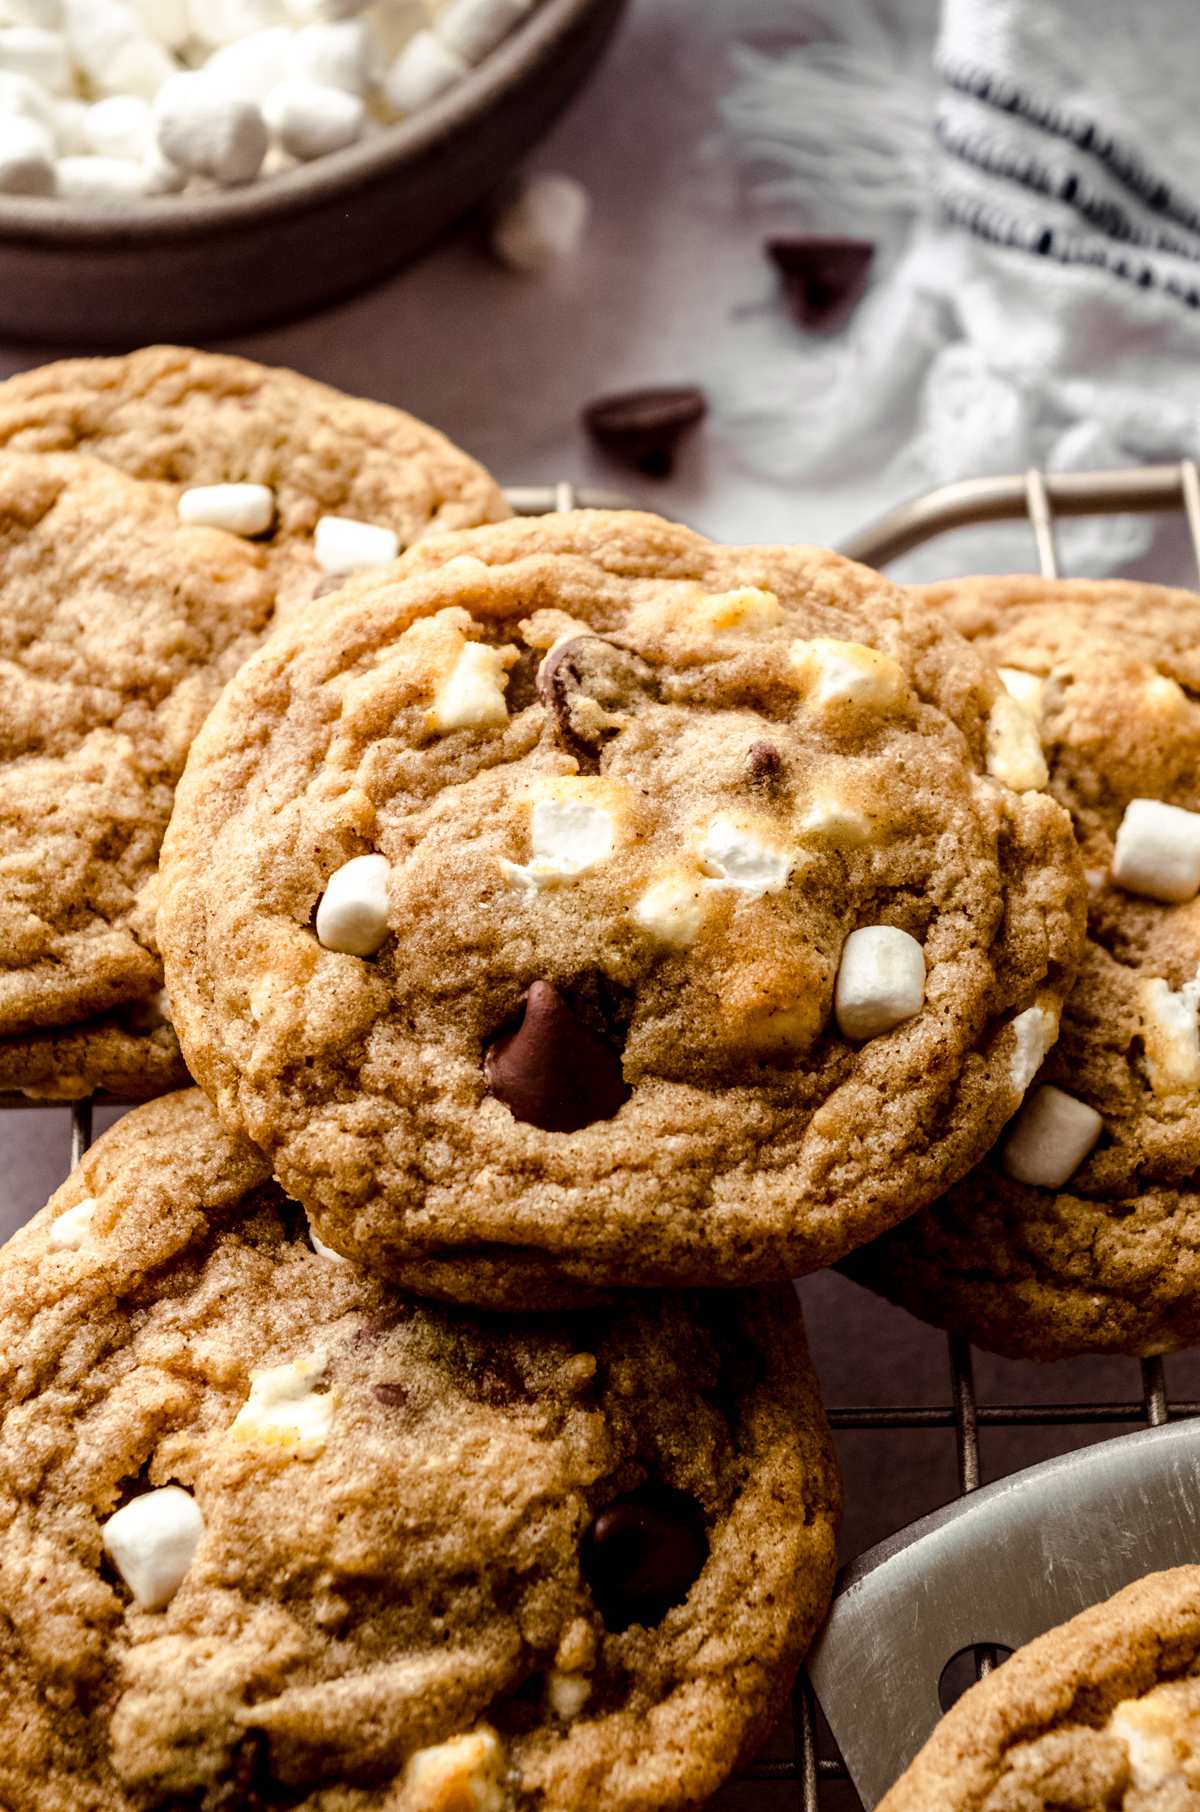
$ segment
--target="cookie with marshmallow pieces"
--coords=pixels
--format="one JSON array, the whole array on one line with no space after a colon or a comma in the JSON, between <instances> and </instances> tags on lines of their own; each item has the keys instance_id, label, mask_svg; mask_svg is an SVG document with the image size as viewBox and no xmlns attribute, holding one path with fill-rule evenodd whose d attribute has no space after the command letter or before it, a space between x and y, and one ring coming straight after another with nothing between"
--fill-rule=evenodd
<instances>
[{"instance_id":1,"label":"cookie with marshmallow pieces","mask_svg":"<svg viewBox=\"0 0 1200 1812\"><path fill-rule=\"evenodd\" d=\"M1089 888L1088 937L1077 983L1064 1008L1060 1031L1020 1111L986 1160L931 1207L846 1261L852 1275L928 1320L1009 1356L1048 1359L1086 1352L1157 1354L1200 1341L1200 698L1200 599L1192 593L1130 583L996 578L919 588L921 596L995 658L1010 687L1038 715L1052 793L1073 815Z\"/></svg>"},{"instance_id":2,"label":"cookie with marshmallow pieces","mask_svg":"<svg viewBox=\"0 0 1200 1812\"><path fill-rule=\"evenodd\" d=\"M13 1812L254 1812L281 1806L300 1812L633 1812L699 1806L770 1731L832 1590L841 1493L793 1290L642 1294L570 1318L484 1317L412 1297L325 1249L257 1152L227 1136L196 1089L138 1108L102 1137L46 1207L0 1253L0 1801Z\"/></svg>"},{"instance_id":3,"label":"cookie with marshmallow pieces","mask_svg":"<svg viewBox=\"0 0 1200 1812\"><path fill-rule=\"evenodd\" d=\"M583 512L431 539L389 576L363 576L277 632L231 685L192 751L165 849L159 924L176 1024L188 1063L231 1130L257 1141L331 1247L414 1288L494 1306L545 1306L618 1285L722 1285L786 1277L826 1264L920 1206L990 1146L1053 1039L1082 936L1083 884L1067 816L1047 795L1035 727L977 652L882 577L818 549L726 549L648 515Z\"/></svg>"}]
</instances>

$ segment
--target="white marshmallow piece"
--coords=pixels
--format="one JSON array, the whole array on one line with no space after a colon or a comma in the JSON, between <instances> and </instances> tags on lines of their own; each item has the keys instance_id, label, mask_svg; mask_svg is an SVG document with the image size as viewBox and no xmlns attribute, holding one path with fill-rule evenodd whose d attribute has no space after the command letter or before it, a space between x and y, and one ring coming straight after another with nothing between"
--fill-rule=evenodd
<instances>
[{"instance_id":1,"label":"white marshmallow piece","mask_svg":"<svg viewBox=\"0 0 1200 1812\"><path fill-rule=\"evenodd\" d=\"M203 1516L193 1497L179 1486L165 1486L133 1499L106 1521L101 1530L104 1545L140 1609L152 1611L165 1609L185 1578L204 1533Z\"/></svg>"},{"instance_id":2,"label":"white marshmallow piece","mask_svg":"<svg viewBox=\"0 0 1200 1812\"><path fill-rule=\"evenodd\" d=\"M843 948L835 992L835 1012L838 1025L844 1036L858 1042L880 1036L920 1012L924 1003L926 974L925 953L915 938L897 928L879 925L860 928L849 935Z\"/></svg>"},{"instance_id":3,"label":"white marshmallow piece","mask_svg":"<svg viewBox=\"0 0 1200 1812\"><path fill-rule=\"evenodd\" d=\"M147 177L142 164L129 159L94 155L60 157L57 167L57 193L64 199L83 201L122 201L136 200L146 193Z\"/></svg>"},{"instance_id":4,"label":"white marshmallow piece","mask_svg":"<svg viewBox=\"0 0 1200 1812\"><path fill-rule=\"evenodd\" d=\"M1023 1097L1046 1055L1058 1037L1059 1023L1056 1014L1042 1006L1033 1006L1015 1017L1009 1026L1016 1040L1010 1070L1011 1086L1018 1096Z\"/></svg>"},{"instance_id":5,"label":"white marshmallow piece","mask_svg":"<svg viewBox=\"0 0 1200 1812\"><path fill-rule=\"evenodd\" d=\"M181 493L178 502L178 517L182 524L215 527L246 537L258 535L270 528L275 516L275 495L271 487L250 483L227 483L210 486L194 487Z\"/></svg>"},{"instance_id":6,"label":"white marshmallow piece","mask_svg":"<svg viewBox=\"0 0 1200 1812\"><path fill-rule=\"evenodd\" d=\"M1002 1167L1014 1180L1042 1188L1057 1189L1062 1187L1092 1152L1104 1127L1101 1115L1092 1108L1051 1084L1040 1086L1019 1111L1001 1157Z\"/></svg>"},{"instance_id":7,"label":"white marshmallow piece","mask_svg":"<svg viewBox=\"0 0 1200 1812\"><path fill-rule=\"evenodd\" d=\"M163 156L156 143L152 143L147 149L141 161L141 166L146 195L154 195L178 193L184 189L188 180L188 174Z\"/></svg>"},{"instance_id":8,"label":"white marshmallow piece","mask_svg":"<svg viewBox=\"0 0 1200 1812\"><path fill-rule=\"evenodd\" d=\"M602 808L581 800L563 799L541 799L534 802L531 826L532 861L526 866L501 860L501 870L511 885L533 889L572 880L611 855L614 844L614 823L611 815Z\"/></svg>"},{"instance_id":9,"label":"white marshmallow piece","mask_svg":"<svg viewBox=\"0 0 1200 1812\"><path fill-rule=\"evenodd\" d=\"M635 903L631 913L635 922L656 941L673 948L686 948L695 942L701 933L707 916L708 898L713 888L712 881L697 877L691 878L682 875L665 877L648 888Z\"/></svg>"},{"instance_id":10,"label":"white marshmallow piece","mask_svg":"<svg viewBox=\"0 0 1200 1812\"><path fill-rule=\"evenodd\" d=\"M1127 807L1117 833L1112 866L1112 880L1127 891L1167 903L1191 901L1200 889L1200 814L1153 799L1134 799Z\"/></svg>"},{"instance_id":11,"label":"white marshmallow piece","mask_svg":"<svg viewBox=\"0 0 1200 1812\"><path fill-rule=\"evenodd\" d=\"M237 95L263 106L271 92L285 79L288 55L293 33L287 25L278 25L265 28L215 50L205 65L205 72L224 83Z\"/></svg>"},{"instance_id":12,"label":"white marshmallow piece","mask_svg":"<svg viewBox=\"0 0 1200 1812\"><path fill-rule=\"evenodd\" d=\"M343 1256L327 1245L321 1240L310 1220L309 1225L309 1234L315 1253L321 1258L327 1261L344 1265L349 1262Z\"/></svg>"},{"instance_id":13,"label":"white marshmallow piece","mask_svg":"<svg viewBox=\"0 0 1200 1812\"><path fill-rule=\"evenodd\" d=\"M314 554L318 567L326 573L345 574L384 566L397 557L400 550L399 538L392 530L345 517L325 516L317 521L314 540Z\"/></svg>"},{"instance_id":14,"label":"white marshmallow piece","mask_svg":"<svg viewBox=\"0 0 1200 1812\"><path fill-rule=\"evenodd\" d=\"M1005 691L992 705L986 725L986 764L989 775L1018 793L1043 788L1048 782L1048 770L1043 754L1038 724L1028 710L1015 698Z\"/></svg>"},{"instance_id":15,"label":"white marshmallow piece","mask_svg":"<svg viewBox=\"0 0 1200 1812\"><path fill-rule=\"evenodd\" d=\"M149 34L161 43L172 47L183 44L192 31L187 0L128 0Z\"/></svg>"},{"instance_id":16,"label":"white marshmallow piece","mask_svg":"<svg viewBox=\"0 0 1200 1812\"><path fill-rule=\"evenodd\" d=\"M45 126L34 119L16 113L0 116L0 193L46 196L56 192L56 175L53 141Z\"/></svg>"},{"instance_id":17,"label":"white marshmallow piece","mask_svg":"<svg viewBox=\"0 0 1200 1812\"><path fill-rule=\"evenodd\" d=\"M224 187L250 182L258 173L268 146L268 132L259 108L202 70L174 75L161 87L155 102L156 143L164 158L189 173L208 176Z\"/></svg>"},{"instance_id":18,"label":"white marshmallow piece","mask_svg":"<svg viewBox=\"0 0 1200 1812\"><path fill-rule=\"evenodd\" d=\"M88 108L83 121L83 134L88 150L98 155L136 161L140 160L152 141L151 106L143 97L131 94L110 96L93 104Z\"/></svg>"},{"instance_id":19,"label":"white marshmallow piece","mask_svg":"<svg viewBox=\"0 0 1200 1812\"><path fill-rule=\"evenodd\" d=\"M31 26L19 25L0 29L0 69L22 74L53 94L67 89L70 73L67 42L62 33Z\"/></svg>"},{"instance_id":20,"label":"white marshmallow piece","mask_svg":"<svg viewBox=\"0 0 1200 1812\"><path fill-rule=\"evenodd\" d=\"M461 728L507 725L508 714L504 691L506 676L503 652L481 643L465 642L452 668L439 688L428 716L429 726L441 734Z\"/></svg>"},{"instance_id":21,"label":"white marshmallow piece","mask_svg":"<svg viewBox=\"0 0 1200 1812\"><path fill-rule=\"evenodd\" d=\"M1197 1019L1200 1006L1200 980L1199 976L1175 992L1163 978L1152 978L1140 983L1139 992L1145 1059L1153 1092L1160 1096L1200 1088L1200 1026Z\"/></svg>"},{"instance_id":22,"label":"white marshmallow piece","mask_svg":"<svg viewBox=\"0 0 1200 1812\"><path fill-rule=\"evenodd\" d=\"M514 200L504 210L491 231L492 250L509 268L535 276L576 252L581 241L591 201L584 185L565 175L547 173L531 177L522 184Z\"/></svg>"},{"instance_id":23,"label":"white marshmallow piece","mask_svg":"<svg viewBox=\"0 0 1200 1812\"><path fill-rule=\"evenodd\" d=\"M546 1694L549 1705L555 1716L565 1722L570 1722L580 1714L592 1692L592 1682L586 1674L568 1672L552 1669L546 1678Z\"/></svg>"},{"instance_id":24,"label":"white marshmallow piece","mask_svg":"<svg viewBox=\"0 0 1200 1812\"><path fill-rule=\"evenodd\" d=\"M364 19L344 19L336 21L315 22L296 31L288 51L286 80L333 87L360 96L378 85L382 74L380 49L368 24Z\"/></svg>"},{"instance_id":25,"label":"white marshmallow piece","mask_svg":"<svg viewBox=\"0 0 1200 1812\"><path fill-rule=\"evenodd\" d=\"M428 29L415 33L390 67L384 81L384 95L390 107L398 114L405 115L417 110L447 91L468 74L470 65L445 46Z\"/></svg>"},{"instance_id":26,"label":"white marshmallow piece","mask_svg":"<svg viewBox=\"0 0 1200 1812\"><path fill-rule=\"evenodd\" d=\"M1027 710L1036 723L1041 723L1044 690L1046 682L1038 675L1007 667L1001 667L997 670L1006 689L1013 698Z\"/></svg>"},{"instance_id":27,"label":"white marshmallow piece","mask_svg":"<svg viewBox=\"0 0 1200 1812\"><path fill-rule=\"evenodd\" d=\"M382 854L371 854L353 858L338 868L330 878L317 910L316 929L318 940L325 949L360 957L374 956L382 946L388 932L388 887L391 865Z\"/></svg>"},{"instance_id":28,"label":"white marshmallow piece","mask_svg":"<svg viewBox=\"0 0 1200 1812\"><path fill-rule=\"evenodd\" d=\"M234 1420L230 1432L234 1440L280 1446L294 1451L295 1458L315 1459L326 1445L336 1406L335 1392L317 1393L313 1387L323 1377L328 1365L328 1354L320 1348L311 1355L288 1364L253 1374L250 1397Z\"/></svg>"},{"instance_id":29,"label":"white marshmallow piece","mask_svg":"<svg viewBox=\"0 0 1200 1812\"><path fill-rule=\"evenodd\" d=\"M504 1785L507 1757L493 1730L484 1727L412 1753L403 1774L404 1788L411 1790L411 1803L422 1808L470 1807L472 1812L501 1812L506 1800Z\"/></svg>"},{"instance_id":30,"label":"white marshmallow piece","mask_svg":"<svg viewBox=\"0 0 1200 1812\"><path fill-rule=\"evenodd\" d=\"M498 45L532 9L536 0L450 0L438 16L433 29L441 43L471 64L478 63Z\"/></svg>"},{"instance_id":31,"label":"white marshmallow piece","mask_svg":"<svg viewBox=\"0 0 1200 1812\"><path fill-rule=\"evenodd\" d=\"M19 115L35 120L52 133L56 131L58 103L37 83L16 71L0 70L0 116Z\"/></svg>"},{"instance_id":32,"label":"white marshmallow piece","mask_svg":"<svg viewBox=\"0 0 1200 1812\"><path fill-rule=\"evenodd\" d=\"M79 1251L91 1224L97 1204L94 1198L86 1198L73 1207L63 1212L51 1223L47 1243L47 1253Z\"/></svg>"},{"instance_id":33,"label":"white marshmallow piece","mask_svg":"<svg viewBox=\"0 0 1200 1812\"><path fill-rule=\"evenodd\" d=\"M52 127L59 155L84 155L90 151L85 134L85 124L90 107L87 103L69 97L55 102Z\"/></svg>"},{"instance_id":34,"label":"white marshmallow piece","mask_svg":"<svg viewBox=\"0 0 1200 1812\"><path fill-rule=\"evenodd\" d=\"M288 16L283 0L189 0L191 31L204 42L216 45L228 43L270 26L285 23Z\"/></svg>"},{"instance_id":35,"label":"white marshmallow piece","mask_svg":"<svg viewBox=\"0 0 1200 1812\"><path fill-rule=\"evenodd\" d=\"M726 889L738 891L753 899L758 899L768 892L779 892L785 887L794 861L792 853L765 844L731 819L722 814L712 821L698 852L701 863Z\"/></svg>"},{"instance_id":36,"label":"white marshmallow piece","mask_svg":"<svg viewBox=\"0 0 1200 1812\"><path fill-rule=\"evenodd\" d=\"M817 638L810 642L798 641L791 645L789 655L801 678L812 691L815 703L821 708L837 710L849 707L890 712L906 702L909 692L907 676L895 661L864 644L844 643L826 638Z\"/></svg>"},{"instance_id":37,"label":"white marshmallow piece","mask_svg":"<svg viewBox=\"0 0 1200 1812\"><path fill-rule=\"evenodd\" d=\"M73 56L95 95L139 94L150 101L177 68L174 58L147 32L140 16L121 0L66 0L67 32Z\"/></svg>"},{"instance_id":38,"label":"white marshmallow piece","mask_svg":"<svg viewBox=\"0 0 1200 1812\"><path fill-rule=\"evenodd\" d=\"M361 136L366 115L365 104L361 97L339 88L306 82L289 81L277 85L268 96L264 108L264 117L285 151L303 161L319 158L354 143Z\"/></svg>"},{"instance_id":39,"label":"white marshmallow piece","mask_svg":"<svg viewBox=\"0 0 1200 1812\"><path fill-rule=\"evenodd\" d=\"M1115 1708L1105 1728L1107 1733L1125 1745L1134 1786L1141 1792L1152 1791L1174 1776L1183 1778L1185 1761L1191 1761L1192 1749L1186 1706L1177 1708L1173 1702L1181 1686L1188 1691L1184 1682L1168 1682L1152 1690L1142 1698L1122 1701Z\"/></svg>"},{"instance_id":40,"label":"white marshmallow piece","mask_svg":"<svg viewBox=\"0 0 1200 1812\"><path fill-rule=\"evenodd\" d=\"M63 0L7 0L7 10L14 23L34 26L49 30L58 31L62 29L64 22Z\"/></svg>"}]
</instances>

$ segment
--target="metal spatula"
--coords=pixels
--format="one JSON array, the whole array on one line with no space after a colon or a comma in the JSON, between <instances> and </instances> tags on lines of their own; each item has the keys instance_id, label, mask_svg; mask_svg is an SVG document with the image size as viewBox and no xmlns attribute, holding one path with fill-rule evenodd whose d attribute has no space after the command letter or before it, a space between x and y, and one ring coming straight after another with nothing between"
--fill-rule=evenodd
<instances>
[{"instance_id":1,"label":"metal spatula","mask_svg":"<svg viewBox=\"0 0 1200 1812\"><path fill-rule=\"evenodd\" d=\"M843 1569L832 1608L807 1663L810 1679L856 1789L869 1812L918 1753L941 1715L937 1689L948 1660L971 1645L1017 1647L1152 1571L1200 1560L1200 1421L1184 1421L1124 1436L1028 1468L934 1512L868 1551Z\"/></svg>"}]
</instances>

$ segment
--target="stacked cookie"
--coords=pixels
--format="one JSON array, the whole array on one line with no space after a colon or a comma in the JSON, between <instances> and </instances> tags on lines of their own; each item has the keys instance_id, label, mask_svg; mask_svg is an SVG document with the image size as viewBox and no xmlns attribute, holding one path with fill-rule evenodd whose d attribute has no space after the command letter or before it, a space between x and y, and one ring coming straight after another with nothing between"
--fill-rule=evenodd
<instances>
[{"instance_id":1,"label":"stacked cookie","mask_svg":"<svg viewBox=\"0 0 1200 1812\"><path fill-rule=\"evenodd\" d=\"M329 393L241 365L161 352L30 375L0 393L12 471L13 720L35 725L29 674L63 705L51 752L15 734L5 775L40 779L27 820L77 863L16 864L6 983L42 1042L143 1000L160 985L196 1090L164 1095L117 1125L0 1259L4 1383L0 1797L23 1808L303 1806L324 1812L507 1812L697 1806L769 1729L831 1592L839 1486L789 1277L838 1261L955 1185L994 1143L1054 1043L1083 942L1085 885L1069 813L1049 795L1036 722L936 607L818 549L723 548L647 515L586 513L470 528L504 506L477 468L391 411L343 418ZM320 573L321 546L364 548L382 528L410 547L380 570ZM229 526L179 528L179 484L223 494L185 506ZM275 528L233 516L255 499L226 485L266 487ZM57 788L87 833L71 844L45 807ZM106 1078L61 1062L73 1087Z\"/></svg>"},{"instance_id":2,"label":"stacked cookie","mask_svg":"<svg viewBox=\"0 0 1200 1812\"><path fill-rule=\"evenodd\" d=\"M1196 1026L1200 946L1200 600L1190 593L1128 583L995 579L926 589L925 598L1000 664L1011 685L1037 714L1049 769L1048 791L1072 813L1089 887L1088 934L1078 981L1064 1009L1060 1038L1049 1052L1022 1111L988 1158L932 1206L846 1262L852 1275L929 1320L1010 1356L1049 1359L1085 1352L1159 1354L1200 1340L1200 1040Z\"/></svg>"}]
</instances>

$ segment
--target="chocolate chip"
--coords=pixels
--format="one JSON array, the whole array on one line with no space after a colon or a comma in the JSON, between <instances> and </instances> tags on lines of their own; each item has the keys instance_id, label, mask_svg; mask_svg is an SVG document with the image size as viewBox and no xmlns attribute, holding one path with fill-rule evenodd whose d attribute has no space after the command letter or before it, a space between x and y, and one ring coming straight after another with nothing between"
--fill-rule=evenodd
<instances>
[{"instance_id":1,"label":"chocolate chip","mask_svg":"<svg viewBox=\"0 0 1200 1812\"><path fill-rule=\"evenodd\" d=\"M671 475L677 448L684 436L698 425L708 411L705 392L694 385L640 390L595 400L583 412L584 425L595 442L615 460L657 478Z\"/></svg>"},{"instance_id":2,"label":"chocolate chip","mask_svg":"<svg viewBox=\"0 0 1200 1812\"><path fill-rule=\"evenodd\" d=\"M515 1119L548 1131L571 1132L613 1116L630 1095L617 1054L577 1017L553 985L539 979L528 991L520 1024L500 1036L484 1052L484 1067L491 1094L509 1108Z\"/></svg>"},{"instance_id":3,"label":"chocolate chip","mask_svg":"<svg viewBox=\"0 0 1200 1812\"><path fill-rule=\"evenodd\" d=\"M259 1776L265 1772L266 1741L263 1733L253 1733L239 1744L225 1779L211 1786L200 1801L199 1812L245 1812L253 1796L258 1804L255 1790Z\"/></svg>"},{"instance_id":4,"label":"chocolate chip","mask_svg":"<svg viewBox=\"0 0 1200 1812\"><path fill-rule=\"evenodd\" d=\"M539 696L537 677L542 654L538 649L524 648L508 674L505 690L505 701L510 715L516 715L535 702Z\"/></svg>"},{"instance_id":5,"label":"chocolate chip","mask_svg":"<svg viewBox=\"0 0 1200 1812\"><path fill-rule=\"evenodd\" d=\"M782 758L777 748L769 742L759 741L751 745L747 754L747 766L751 781L763 783L772 781L778 777L782 769Z\"/></svg>"},{"instance_id":6,"label":"chocolate chip","mask_svg":"<svg viewBox=\"0 0 1200 1812\"><path fill-rule=\"evenodd\" d=\"M561 643L543 663L538 678L538 691L544 703L554 712L565 743L577 754L595 758L605 741L617 733L620 725L604 723L603 717L630 707L655 684L652 669L637 656L599 637L577 637Z\"/></svg>"},{"instance_id":7,"label":"chocolate chip","mask_svg":"<svg viewBox=\"0 0 1200 1812\"><path fill-rule=\"evenodd\" d=\"M614 1500L599 1513L584 1536L580 1565L607 1629L617 1634L635 1622L653 1628L672 1606L682 1602L707 1560L708 1544L701 1513L693 1498L682 1492L656 1483Z\"/></svg>"},{"instance_id":8,"label":"chocolate chip","mask_svg":"<svg viewBox=\"0 0 1200 1812\"><path fill-rule=\"evenodd\" d=\"M402 1385L384 1382L378 1382L371 1385L372 1393L379 1402L388 1408L399 1408L404 1406L408 1399L408 1390Z\"/></svg>"},{"instance_id":9,"label":"chocolate chip","mask_svg":"<svg viewBox=\"0 0 1200 1812\"><path fill-rule=\"evenodd\" d=\"M873 242L841 236L818 236L770 240L766 251L782 275L784 296L795 321L804 328L828 330L841 326L849 316L865 291L874 249Z\"/></svg>"},{"instance_id":10,"label":"chocolate chip","mask_svg":"<svg viewBox=\"0 0 1200 1812\"><path fill-rule=\"evenodd\" d=\"M343 574L325 574L315 582L312 593L313 600L329 595L341 589L345 584L349 575Z\"/></svg>"}]
</instances>

